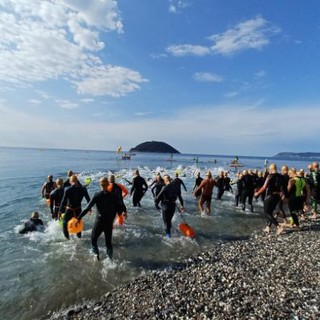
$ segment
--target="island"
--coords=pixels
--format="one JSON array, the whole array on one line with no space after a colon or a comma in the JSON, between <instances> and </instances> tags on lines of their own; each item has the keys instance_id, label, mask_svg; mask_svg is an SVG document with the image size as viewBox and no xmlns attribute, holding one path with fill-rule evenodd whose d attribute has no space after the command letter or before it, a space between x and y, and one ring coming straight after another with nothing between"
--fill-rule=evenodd
<instances>
[{"instance_id":1,"label":"island","mask_svg":"<svg viewBox=\"0 0 320 320\"><path fill-rule=\"evenodd\" d=\"M164 142L158 141L148 141L140 144L135 147L130 149L129 153L136 152L141 152L160 153L165 153L176 154L180 154L180 152L168 144Z\"/></svg>"},{"instance_id":2,"label":"island","mask_svg":"<svg viewBox=\"0 0 320 320\"><path fill-rule=\"evenodd\" d=\"M273 157L276 159L291 160L309 160L311 161L316 160L320 160L320 153L312 152L297 153L291 152L282 152L277 154Z\"/></svg>"}]
</instances>

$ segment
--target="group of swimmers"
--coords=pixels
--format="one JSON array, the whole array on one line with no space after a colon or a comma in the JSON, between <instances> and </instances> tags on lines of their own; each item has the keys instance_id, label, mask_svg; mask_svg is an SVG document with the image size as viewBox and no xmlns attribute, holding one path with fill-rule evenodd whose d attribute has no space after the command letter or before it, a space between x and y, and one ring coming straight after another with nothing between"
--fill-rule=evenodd
<instances>
[{"instance_id":1,"label":"group of swimmers","mask_svg":"<svg viewBox=\"0 0 320 320\"><path fill-rule=\"evenodd\" d=\"M241 198L242 209L245 210L246 198L253 212L253 208L252 201L254 196L257 200L260 196L264 206L264 210L267 220L267 224L264 231L270 233L272 224L277 227L277 234L281 234L286 226L294 227L299 230L300 228L299 219L304 220L307 212L311 209L312 219L317 219L317 209L320 202L320 174L318 162L314 162L308 166L308 170L306 173L303 169L297 170L293 166L290 170L287 165L282 165L280 173L278 173L276 164L270 164L269 169L266 169L265 172L254 172L249 169L237 174L237 179L236 206ZM292 222L288 223L286 216L285 209L286 204L291 216ZM282 216L283 222L279 223L277 219L278 215Z\"/></svg>"},{"instance_id":2,"label":"group of swimmers","mask_svg":"<svg viewBox=\"0 0 320 320\"><path fill-rule=\"evenodd\" d=\"M277 173L277 166L272 164L263 172L248 170L237 173L235 181L231 182L227 172L221 171L218 177L213 177L211 172L207 171L204 180L198 172L193 189L193 194L198 200L198 204L201 214L210 214L213 189L217 188L217 200L221 200L225 190L233 193L232 185L237 185L234 193L236 206L240 203L244 211L247 201L253 213L253 198L261 198L264 204L264 210L267 220L266 232L270 232L273 223L277 228L277 233L281 234L288 223L284 208L287 203L292 220L292 226L299 228L299 217L303 220L305 212L312 206L312 218L317 218L317 206L320 201L320 179L319 164L315 162L309 166L309 172L298 171L294 168L289 169L286 165L282 166L281 173ZM86 186L82 186L77 177L72 171L68 171L68 178L64 181L58 178L54 183L52 175L48 176L41 190L42 196L50 201L50 210L52 219L62 219L63 235L69 240L68 222L74 217L80 221L89 212L93 206L97 207L95 220L91 234L92 252L99 258L98 238L104 233L108 256L112 259L113 252L112 243L112 235L113 223L117 215L127 218L127 209L122 198L129 192L125 187L115 182L115 175L100 179L100 191L90 198ZM130 194L134 207L140 207L142 198L150 187L154 200L155 207L161 211L165 229L166 237L171 238L171 222L177 207L180 212L184 212L184 201L182 197L182 187L187 193L187 188L177 172L173 180L168 174L162 177L159 172L149 186L138 170L135 170L132 181L125 180L131 184ZM43 223L38 213L34 212L31 218L20 233L37 230ZM275 213L277 207L284 220L282 224L278 223ZM82 210L81 204L84 197L88 205ZM176 204L178 199L180 204L179 209ZM76 236L81 238L81 231Z\"/></svg>"}]
</instances>

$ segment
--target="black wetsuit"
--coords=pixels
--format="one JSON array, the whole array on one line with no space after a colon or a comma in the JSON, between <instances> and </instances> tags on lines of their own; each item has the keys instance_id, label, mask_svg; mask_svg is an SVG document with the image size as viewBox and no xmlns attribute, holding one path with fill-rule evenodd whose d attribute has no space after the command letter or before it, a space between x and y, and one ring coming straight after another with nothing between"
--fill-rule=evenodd
<instances>
[{"instance_id":1,"label":"black wetsuit","mask_svg":"<svg viewBox=\"0 0 320 320\"><path fill-rule=\"evenodd\" d=\"M99 251L97 242L103 231L105 235L105 243L107 248L107 252L108 256L112 259L113 251L112 242L112 238L113 222L117 214L121 214L122 212L126 212L126 208L123 202L119 196L114 192L102 191L98 191L93 197L85 209L81 213L78 218L80 219L85 216L90 209L95 205L97 209L96 217L92 231L91 238L93 252L99 256Z\"/></svg>"},{"instance_id":2,"label":"black wetsuit","mask_svg":"<svg viewBox=\"0 0 320 320\"><path fill-rule=\"evenodd\" d=\"M40 219L31 218L25 223L24 228L19 231L20 234L24 234L29 232L38 231L42 231L43 227L43 221Z\"/></svg>"},{"instance_id":3,"label":"black wetsuit","mask_svg":"<svg viewBox=\"0 0 320 320\"><path fill-rule=\"evenodd\" d=\"M275 219L273 215L273 211L274 211L281 198L282 193L283 194L287 197L287 185L285 185L285 181L282 175L278 173L273 173L275 174L269 174L266 180L267 185L266 196L265 200L264 201L264 210L267 220L267 226L271 227L270 226L274 223L277 227L279 225L277 219Z\"/></svg>"},{"instance_id":4,"label":"black wetsuit","mask_svg":"<svg viewBox=\"0 0 320 320\"><path fill-rule=\"evenodd\" d=\"M288 194L288 205L291 216L295 225L299 227L299 220L297 214L298 213L303 212L304 202L305 199L303 195L304 188L300 188L300 193L298 196L297 191L297 183L300 184L304 183L304 187L306 184L306 182L304 178L300 177L294 177L295 183ZM303 180L305 181L300 181Z\"/></svg>"},{"instance_id":5,"label":"black wetsuit","mask_svg":"<svg viewBox=\"0 0 320 320\"><path fill-rule=\"evenodd\" d=\"M280 199L279 204L279 210L284 220L285 219L286 221L286 215L284 209L284 203L282 199ZM290 178L288 174L282 174L283 184L285 187L286 185L286 193L288 193L287 188Z\"/></svg>"},{"instance_id":6,"label":"black wetsuit","mask_svg":"<svg viewBox=\"0 0 320 320\"><path fill-rule=\"evenodd\" d=\"M154 180L150 186L149 187L151 188L151 192L152 192L154 198L158 195L164 185L164 183L163 179L158 180Z\"/></svg>"},{"instance_id":7,"label":"black wetsuit","mask_svg":"<svg viewBox=\"0 0 320 320\"><path fill-rule=\"evenodd\" d=\"M161 201L161 203L162 217L164 222L166 234L169 236L171 235L171 222L175 211L176 205L177 193L175 185L171 183L163 187L159 194L155 199L155 204L158 209L160 208L158 206Z\"/></svg>"},{"instance_id":8,"label":"black wetsuit","mask_svg":"<svg viewBox=\"0 0 320 320\"><path fill-rule=\"evenodd\" d=\"M140 207L141 206L140 202L142 198L146 192L148 188L148 186L145 180L145 179L140 176L136 176L133 180L132 183L132 187L130 193L130 195L133 195L132 199L133 201L133 205L134 207L138 206Z\"/></svg>"},{"instance_id":9,"label":"black wetsuit","mask_svg":"<svg viewBox=\"0 0 320 320\"><path fill-rule=\"evenodd\" d=\"M175 178L172 182L172 183L175 187L176 188L177 196L182 207L184 206L184 202L181 195L181 187L183 187L186 192L187 192L187 191L186 187L184 183L181 179L177 177L178 178Z\"/></svg>"},{"instance_id":10,"label":"black wetsuit","mask_svg":"<svg viewBox=\"0 0 320 320\"><path fill-rule=\"evenodd\" d=\"M248 198L248 203L250 206L251 212L253 212L253 207L252 202L254 194L255 185L255 181L254 176L249 174L245 174L241 179L242 183L242 189L241 198L242 208L243 212L245 209L246 201Z\"/></svg>"},{"instance_id":11,"label":"black wetsuit","mask_svg":"<svg viewBox=\"0 0 320 320\"><path fill-rule=\"evenodd\" d=\"M193 191L197 188L198 188L201 183L203 180L203 178L201 177L197 177L195 181L194 188L193 186ZM201 194L201 189L199 189L198 192L197 191L195 195L198 199Z\"/></svg>"},{"instance_id":12,"label":"black wetsuit","mask_svg":"<svg viewBox=\"0 0 320 320\"><path fill-rule=\"evenodd\" d=\"M58 215L60 208L61 203L63 198L64 192L64 187L59 187L51 192L50 195L50 210L52 218L53 219L57 220L58 219Z\"/></svg>"},{"instance_id":13,"label":"black wetsuit","mask_svg":"<svg viewBox=\"0 0 320 320\"><path fill-rule=\"evenodd\" d=\"M320 202L320 172L318 171L311 171L309 177L308 182L310 187L311 195L311 203L314 210L316 210L317 206Z\"/></svg>"},{"instance_id":14,"label":"black wetsuit","mask_svg":"<svg viewBox=\"0 0 320 320\"><path fill-rule=\"evenodd\" d=\"M51 180L47 182L44 187L45 193L44 192L44 196L47 200L48 198L49 200L50 194L55 188L55 183Z\"/></svg>"},{"instance_id":15,"label":"black wetsuit","mask_svg":"<svg viewBox=\"0 0 320 320\"><path fill-rule=\"evenodd\" d=\"M65 237L69 239L68 225L68 221L73 217L78 217L81 212L81 203L84 197L85 197L88 203L90 200L87 189L78 184L77 185L73 185L69 187L65 188L64 195L62 201L60 205L59 212L65 212L63 220L63 232ZM81 236L81 232L76 234L80 238Z\"/></svg>"},{"instance_id":16,"label":"black wetsuit","mask_svg":"<svg viewBox=\"0 0 320 320\"><path fill-rule=\"evenodd\" d=\"M229 192L233 193L233 191L231 185L231 179L229 177L225 177L224 180L224 190Z\"/></svg>"},{"instance_id":17,"label":"black wetsuit","mask_svg":"<svg viewBox=\"0 0 320 320\"><path fill-rule=\"evenodd\" d=\"M215 180L217 181L217 185L216 185L218 190L217 195L217 200L221 200L223 193L224 195L225 187L225 182L223 177L219 177Z\"/></svg>"},{"instance_id":18,"label":"black wetsuit","mask_svg":"<svg viewBox=\"0 0 320 320\"><path fill-rule=\"evenodd\" d=\"M263 186L265 181L265 177L258 177L256 181L256 187L258 190ZM264 192L260 194L261 200L264 201L266 193L267 192ZM258 200L259 196L255 198L257 199L255 200Z\"/></svg>"},{"instance_id":19,"label":"black wetsuit","mask_svg":"<svg viewBox=\"0 0 320 320\"><path fill-rule=\"evenodd\" d=\"M242 179L238 179L236 183L237 187L235 195L235 205L238 206L241 199L242 192L243 188L243 184L241 180Z\"/></svg>"}]
</instances>

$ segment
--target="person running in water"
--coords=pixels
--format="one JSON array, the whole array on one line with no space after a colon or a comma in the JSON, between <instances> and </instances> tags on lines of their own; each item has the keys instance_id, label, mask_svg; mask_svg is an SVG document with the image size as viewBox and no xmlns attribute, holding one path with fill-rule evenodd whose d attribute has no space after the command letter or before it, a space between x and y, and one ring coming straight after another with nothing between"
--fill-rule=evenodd
<instances>
[{"instance_id":1,"label":"person running in water","mask_svg":"<svg viewBox=\"0 0 320 320\"><path fill-rule=\"evenodd\" d=\"M288 183L288 205L293 222L296 227L299 228L299 223L298 214L303 214L304 204L306 204L306 209L308 209L310 204L310 188L306 181L306 180L303 176L304 171L300 171L297 175L295 168L290 169L290 177Z\"/></svg>"},{"instance_id":2,"label":"person running in water","mask_svg":"<svg viewBox=\"0 0 320 320\"><path fill-rule=\"evenodd\" d=\"M156 196L155 201L155 205L158 210L160 209L159 204L161 201L161 205L162 217L164 222L166 235L167 238L171 238L171 230L172 224L171 222L175 212L176 207L177 191L176 187L171 181L170 177L166 174L164 177L164 185L159 194Z\"/></svg>"},{"instance_id":3,"label":"person running in water","mask_svg":"<svg viewBox=\"0 0 320 320\"><path fill-rule=\"evenodd\" d=\"M57 187L55 182L53 180L53 176L51 175L50 174L47 178L47 182L43 184L41 191L42 197L48 199L49 199L50 195L51 192Z\"/></svg>"},{"instance_id":4,"label":"person running in water","mask_svg":"<svg viewBox=\"0 0 320 320\"><path fill-rule=\"evenodd\" d=\"M177 173L176 171L175 178L172 182L173 184L176 188L177 192L177 196L179 200L181 207L182 212L184 209L184 203L183 199L181 195L181 187L183 187L186 193L187 191L187 189L184 183L179 177L178 171Z\"/></svg>"},{"instance_id":5,"label":"person running in water","mask_svg":"<svg viewBox=\"0 0 320 320\"><path fill-rule=\"evenodd\" d=\"M154 198L158 195L164 185L164 181L160 173L157 173L157 174L154 180L149 187L150 189L151 187L151 191Z\"/></svg>"},{"instance_id":6,"label":"person running in water","mask_svg":"<svg viewBox=\"0 0 320 320\"><path fill-rule=\"evenodd\" d=\"M229 192L233 193L233 190L231 186L231 180L229 176L228 177L228 172L224 172L224 190Z\"/></svg>"},{"instance_id":7,"label":"person running in water","mask_svg":"<svg viewBox=\"0 0 320 320\"><path fill-rule=\"evenodd\" d=\"M29 232L38 231L43 231L43 222L40 218L39 220L39 213L37 212L33 212L30 219L26 222L23 228L19 232L20 234L24 234Z\"/></svg>"},{"instance_id":8,"label":"person running in water","mask_svg":"<svg viewBox=\"0 0 320 320\"><path fill-rule=\"evenodd\" d=\"M79 214L78 219L81 220L91 209L96 204L97 211L96 216L91 235L92 253L96 255L99 261L99 256L98 239L103 232L105 236L105 242L107 250L107 254L111 260L113 257L113 253L112 238L113 224L114 220L117 214L120 216L122 213L126 219L127 217L127 212L126 207L123 202L121 197L115 192L109 192L108 187L109 183L107 178L104 177L100 179L100 185L101 191L97 192L93 197L84 210Z\"/></svg>"},{"instance_id":9,"label":"person running in water","mask_svg":"<svg viewBox=\"0 0 320 320\"><path fill-rule=\"evenodd\" d=\"M81 203L84 197L85 197L88 203L90 200L87 189L79 184L78 179L74 174L69 178L71 186L66 188L65 187L64 195L60 205L59 212L59 217L63 213L65 213L63 219L63 232L66 238L69 239L68 224L69 220L74 217L78 217L81 212ZM81 238L81 232L77 233L77 238Z\"/></svg>"},{"instance_id":10,"label":"person running in water","mask_svg":"<svg viewBox=\"0 0 320 320\"><path fill-rule=\"evenodd\" d=\"M264 201L264 211L267 218L267 225L264 231L268 233L273 223L277 228L277 234L279 235L283 232L283 228L274 217L273 214L274 211L281 198L287 198L287 186L285 185L283 177L277 172L277 168L276 164L270 164L269 169L269 173L263 186L255 193L256 198L262 193L266 191L266 197Z\"/></svg>"},{"instance_id":11,"label":"person running in water","mask_svg":"<svg viewBox=\"0 0 320 320\"><path fill-rule=\"evenodd\" d=\"M135 170L135 177L133 178L132 185L130 193L130 197L132 195L133 206L135 207L137 206L141 207L140 201L146 192L148 188L148 186L145 180L145 179L140 176L139 170Z\"/></svg>"},{"instance_id":12,"label":"person running in water","mask_svg":"<svg viewBox=\"0 0 320 320\"><path fill-rule=\"evenodd\" d=\"M216 181L217 185L216 183L218 189L217 196L217 200L221 200L223 193L224 195L225 187L224 172L222 171L220 171L219 176Z\"/></svg>"},{"instance_id":13,"label":"person running in water","mask_svg":"<svg viewBox=\"0 0 320 320\"><path fill-rule=\"evenodd\" d=\"M218 184L217 183L216 180L212 178L212 174L209 170L206 174L206 178L202 181L198 188L194 191L194 194L197 194L198 190L201 190L201 195L198 203L201 214L206 214L206 210L204 210L204 205L206 202L208 216L211 212L211 206L212 194L214 186Z\"/></svg>"},{"instance_id":14,"label":"person running in water","mask_svg":"<svg viewBox=\"0 0 320 320\"><path fill-rule=\"evenodd\" d=\"M246 201L248 198L248 203L250 206L250 211L252 212L254 211L252 202L254 194L255 186L255 179L253 175L251 174L246 170L244 170L243 173L243 175L241 179L242 183L242 191L241 196L242 210L245 211L246 205Z\"/></svg>"},{"instance_id":15,"label":"person running in water","mask_svg":"<svg viewBox=\"0 0 320 320\"><path fill-rule=\"evenodd\" d=\"M197 173L197 179L196 177L195 182L193 188L193 192L196 198L198 199L200 197L201 193L201 189L196 193L194 192L196 188L198 188L201 183L203 180L204 179L200 176L201 174L199 170Z\"/></svg>"},{"instance_id":16,"label":"person running in water","mask_svg":"<svg viewBox=\"0 0 320 320\"><path fill-rule=\"evenodd\" d=\"M236 176L237 178L237 180L233 183L236 184L235 201L235 206L238 207L239 203L239 202L241 199L242 192L243 188L242 179L241 181L242 175L242 173L241 172L237 172Z\"/></svg>"},{"instance_id":17,"label":"person running in water","mask_svg":"<svg viewBox=\"0 0 320 320\"><path fill-rule=\"evenodd\" d=\"M64 185L63 180L59 178L56 181L57 188L53 190L50 194L50 210L52 219L57 220L58 218L59 209L63 198L64 192Z\"/></svg>"}]
</instances>

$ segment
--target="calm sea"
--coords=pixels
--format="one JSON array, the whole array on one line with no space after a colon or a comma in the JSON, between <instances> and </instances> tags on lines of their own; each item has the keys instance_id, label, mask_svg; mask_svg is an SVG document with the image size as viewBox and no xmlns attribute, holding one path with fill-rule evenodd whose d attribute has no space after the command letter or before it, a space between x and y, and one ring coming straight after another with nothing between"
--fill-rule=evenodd
<instances>
[{"instance_id":1,"label":"calm sea","mask_svg":"<svg viewBox=\"0 0 320 320\"><path fill-rule=\"evenodd\" d=\"M43 319L53 312L72 304L80 303L83 298L95 298L131 279L144 274L151 270L168 268L175 262L201 251L209 249L220 241L229 241L246 238L255 230L262 228L264 221L261 202L254 203L255 213L244 212L234 207L232 193L226 193L221 202L213 201L213 214L209 217L200 217L196 201L191 193L196 173L199 169L202 173L209 169L216 175L222 170L227 170L231 157L195 155L175 155L172 161L168 161L170 155L148 154L138 154L130 160L121 160L115 152L9 148L0 148L0 258L0 311L1 319ZM112 172L116 175L117 181L129 187L125 179L132 180L132 169L140 168L141 175L150 183L156 172L173 174L178 170L189 191L182 194L185 200L185 221L195 229L197 237L193 240L182 236L177 227L181 220L179 214L175 215L173 225L173 237L169 240L164 237L163 225L160 214L154 207L150 190L142 200L142 208L133 208L130 198L124 199L128 209L128 219L123 226L115 225L113 241L114 245L114 261L110 262L106 257L103 235L99 242L102 253L102 261L97 261L89 254L90 244L90 233L95 213L84 218L85 228L82 239L65 240L60 225L56 222L50 220L49 209L39 194L48 174L65 179L67 169L79 173L80 182L89 177L94 181L89 185L88 190L91 197L98 189L98 180ZM19 235L19 230L32 211L39 211L46 226L45 233L36 232L26 235ZM261 158L248 157L239 159L249 168L262 169L265 160ZM307 162L293 162L288 161L287 165L306 168ZM235 173L230 172L231 179ZM279 165L284 163L276 161Z\"/></svg>"}]
</instances>

